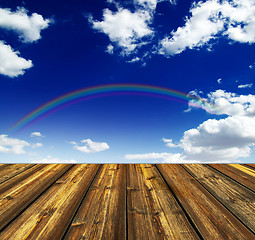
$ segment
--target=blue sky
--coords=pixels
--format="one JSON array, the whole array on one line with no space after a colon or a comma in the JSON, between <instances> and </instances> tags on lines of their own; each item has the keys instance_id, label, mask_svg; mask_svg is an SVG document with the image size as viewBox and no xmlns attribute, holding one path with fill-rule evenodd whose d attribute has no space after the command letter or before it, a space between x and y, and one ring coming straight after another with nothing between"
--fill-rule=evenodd
<instances>
[{"instance_id":1,"label":"blue sky","mask_svg":"<svg viewBox=\"0 0 255 240\"><path fill-rule=\"evenodd\" d=\"M114 162L125 163L142 162L157 163L254 162L255 126L255 99L254 88L255 66L255 4L253 0L243 0L223 1L211 0L205 1L159 0L91 1L23 1L1 0L0 5L0 105L1 112L0 137L0 158L2 163L44 162L103 163ZM43 104L66 93L83 88L106 84L148 84L177 90L194 96L210 103L212 109L202 106L199 101L182 102L167 99L138 95L121 94L92 99L75 104L56 112L20 131L10 133L6 130L26 115Z\"/></svg>"}]
</instances>

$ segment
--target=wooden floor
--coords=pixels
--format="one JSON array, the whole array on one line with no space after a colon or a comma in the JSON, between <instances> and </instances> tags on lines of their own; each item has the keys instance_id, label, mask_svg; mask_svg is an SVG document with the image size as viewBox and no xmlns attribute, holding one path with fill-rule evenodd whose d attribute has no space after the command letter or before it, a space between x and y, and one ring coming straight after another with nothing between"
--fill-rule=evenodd
<instances>
[{"instance_id":1,"label":"wooden floor","mask_svg":"<svg viewBox=\"0 0 255 240\"><path fill-rule=\"evenodd\" d=\"M232 239L255 240L255 164L239 165L222 165L218 164L206 165L197 164L179 165L174 164L154 165L147 164L127 165L107 164L103 165L87 164L76 165L56 164L45 165L35 164L0 164L0 239L6 240L31 239L55 240L62 239L74 240L87 239L121 239L155 240L166 239L206 239L221 240Z\"/></svg>"}]
</instances>

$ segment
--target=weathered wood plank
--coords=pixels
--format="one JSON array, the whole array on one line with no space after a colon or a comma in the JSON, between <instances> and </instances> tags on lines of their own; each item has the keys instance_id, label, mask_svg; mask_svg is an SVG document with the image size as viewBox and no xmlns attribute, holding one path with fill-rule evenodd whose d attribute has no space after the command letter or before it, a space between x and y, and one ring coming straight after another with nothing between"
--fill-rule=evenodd
<instances>
[{"instance_id":1,"label":"weathered wood plank","mask_svg":"<svg viewBox=\"0 0 255 240\"><path fill-rule=\"evenodd\" d=\"M253 169L255 169L255 164L244 164L247 165L249 167Z\"/></svg>"},{"instance_id":2,"label":"weathered wood plank","mask_svg":"<svg viewBox=\"0 0 255 240\"><path fill-rule=\"evenodd\" d=\"M146 164L140 165L128 165L127 192L128 227L128 239L156 240L159 239L199 239L196 233L190 223L187 219L185 214L170 191L168 187L162 178L155 166Z\"/></svg>"},{"instance_id":3,"label":"weathered wood plank","mask_svg":"<svg viewBox=\"0 0 255 240\"><path fill-rule=\"evenodd\" d=\"M182 205L186 210L204 239L219 239L217 240L233 239L254 240L254 234L249 230L235 217L220 203L202 186L180 165L172 164L170 165L157 165L160 171L163 175L172 190Z\"/></svg>"},{"instance_id":4,"label":"weathered wood plank","mask_svg":"<svg viewBox=\"0 0 255 240\"><path fill-rule=\"evenodd\" d=\"M1 194L22 181L38 171L44 167L46 166L43 164L36 164L29 168L12 177L0 184L0 194Z\"/></svg>"},{"instance_id":5,"label":"weathered wood plank","mask_svg":"<svg viewBox=\"0 0 255 240\"><path fill-rule=\"evenodd\" d=\"M103 165L96 177L78 211L65 238L66 240L89 239L126 239L126 165L108 164L107 165Z\"/></svg>"},{"instance_id":6,"label":"weathered wood plank","mask_svg":"<svg viewBox=\"0 0 255 240\"><path fill-rule=\"evenodd\" d=\"M247 226L255 233L255 193L244 187L236 182L215 170L205 165L199 164L184 164L184 168L188 170L192 175L196 179L215 197Z\"/></svg>"},{"instance_id":7,"label":"weathered wood plank","mask_svg":"<svg viewBox=\"0 0 255 240\"><path fill-rule=\"evenodd\" d=\"M254 170L244 165L236 164L210 164L209 166L213 167L214 168L228 176L252 190L255 191L255 168Z\"/></svg>"},{"instance_id":8,"label":"weathered wood plank","mask_svg":"<svg viewBox=\"0 0 255 240\"><path fill-rule=\"evenodd\" d=\"M43 168L37 171L27 178L17 184L0 195L0 230L10 222L14 218L25 208L34 200L47 188L72 166L68 165L61 165L53 164L51 165L47 165Z\"/></svg>"},{"instance_id":9,"label":"weathered wood plank","mask_svg":"<svg viewBox=\"0 0 255 240\"><path fill-rule=\"evenodd\" d=\"M35 165L33 164L2 164L0 167L0 184L8 180L21 173L25 171Z\"/></svg>"},{"instance_id":10,"label":"weathered wood plank","mask_svg":"<svg viewBox=\"0 0 255 240\"><path fill-rule=\"evenodd\" d=\"M60 178L31 205L9 225L6 227L0 235L0 239L16 240L21 239L31 240L38 239L52 239L56 240L61 239L72 219L89 186L99 167L99 165L91 165L83 164L74 166ZM61 164L57 167L62 167L65 165Z\"/></svg>"}]
</instances>

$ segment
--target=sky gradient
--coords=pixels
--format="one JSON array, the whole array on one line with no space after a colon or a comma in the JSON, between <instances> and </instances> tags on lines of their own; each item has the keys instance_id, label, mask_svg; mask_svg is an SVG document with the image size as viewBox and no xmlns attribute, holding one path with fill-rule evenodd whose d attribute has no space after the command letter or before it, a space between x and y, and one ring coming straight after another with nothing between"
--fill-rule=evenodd
<instances>
[{"instance_id":1,"label":"sky gradient","mask_svg":"<svg viewBox=\"0 0 255 240\"><path fill-rule=\"evenodd\" d=\"M255 99L254 88L255 66L255 4L253 0L219 1L215 0L201 1L162 0L88 1L15 1L0 1L0 106L1 110L0 131L0 162L5 163L56 163L134 163L157 163L254 162L255 126ZM35 120L31 118L22 123L24 117L59 98L79 92L83 94L46 110L43 114L39 111ZM151 86L154 91L135 91L127 86ZM154 90L158 88L167 89L173 94L165 95ZM99 91L87 95L83 93L94 88ZM109 89L113 86L126 86L127 89ZM108 86L107 91L100 90L100 86ZM173 95L174 91L182 93L182 95Z\"/></svg>"}]
</instances>

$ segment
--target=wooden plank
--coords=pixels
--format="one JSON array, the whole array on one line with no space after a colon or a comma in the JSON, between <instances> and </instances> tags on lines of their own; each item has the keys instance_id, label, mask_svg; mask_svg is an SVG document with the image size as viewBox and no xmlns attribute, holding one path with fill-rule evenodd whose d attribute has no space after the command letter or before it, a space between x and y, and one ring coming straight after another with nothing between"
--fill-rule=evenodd
<instances>
[{"instance_id":1,"label":"wooden plank","mask_svg":"<svg viewBox=\"0 0 255 240\"><path fill-rule=\"evenodd\" d=\"M212 164L208 165L216 169L221 172L230 177L236 181L242 184L248 188L254 191L255 191L255 168L254 170L244 165L236 164Z\"/></svg>"},{"instance_id":2,"label":"wooden plank","mask_svg":"<svg viewBox=\"0 0 255 240\"><path fill-rule=\"evenodd\" d=\"M8 226L3 231L0 235L0 239L6 239L10 240L23 239L30 240L37 239L61 239L72 219L89 186L100 165L78 164L74 166L60 178L17 218ZM63 166L63 163L57 166Z\"/></svg>"},{"instance_id":3,"label":"wooden plank","mask_svg":"<svg viewBox=\"0 0 255 240\"><path fill-rule=\"evenodd\" d=\"M37 165L33 165L29 168L7 180L0 184L0 194L1 194L9 189L22 181L30 176L44 167L46 166L43 164L35 164Z\"/></svg>"},{"instance_id":4,"label":"wooden plank","mask_svg":"<svg viewBox=\"0 0 255 240\"><path fill-rule=\"evenodd\" d=\"M196 179L215 197L247 226L255 233L255 202L254 204L255 197L255 193L246 188L229 178L215 170L205 165L199 164L186 164L182 165L192 174L192 176Z\"/></svg>"},{"instance_id":5,"label":"wooden plank","mask_svg":"<svg viewBox=\"0 0 255 240\"><path fill-rule=\"evenodd\" d=\"M0 166L0 184L8 180L21 173L25 171L35 165L33 164L2 164L4 165Z\"/></svg>"},{"instance_id":6,"label":"wooden plank","mask_svg":"<svg viewBox=\"0 0 255 240\"><path fill-rule=\"evenodd\" d=\"M104 164L100 170L96 178L93 182L73 221L65 238L69 240L84 239L126 239L126 165L108 164Z\"/></svg>"},{"instance_id":7,"label":"wooden plank","mask_svg":"<svg viewBox=\"0 0 255 240\"><path fill-rule=\"evenodd\" d=\"M46 189L64 173L72 166L70 165L64 165L50 164L52 165L47 165L43 168L37 171L27 178L17 184L0 195L0 230L10 222L14 218L25 208L34 200Z\"/></svg>"},{"instance_id":8,"label":"wooden plank","mask_svg":"<svg viewBox=\"0 0 255 240\"><path fill-rule=\"evenodd\" d=\"M167 239L199 239L196 233L191 225L182 209L179 205L166 184L157 170L155 166L147 164L141 165L128 165L127 192L128 225L128 239L144 239L148 240Z\"/></svg>"},{"instance_id":9,"label":"wooden plank","mask_svg":"<svg viewBox=\"0 0 255 240\"><path fill-rule=\"evenodd\" d=\"M162 165L157 165L161 173L162 173L168 184L180 202L187 212L204 239L219 239L217 240L233 239L254 240L254 234L249 230L235 217L220 203L180 165L173 164L169 165Z\"/></svg>"},{"instance_id":10,"label":"wooden plank","mask_svg":"<svg viewBox=\"0 0 255 240\"><path fill-rule=\"evenodd\" d=\"M245 164L248 166L253 169L255 169L255 164Z\"/></svg>"}]
</instances>

